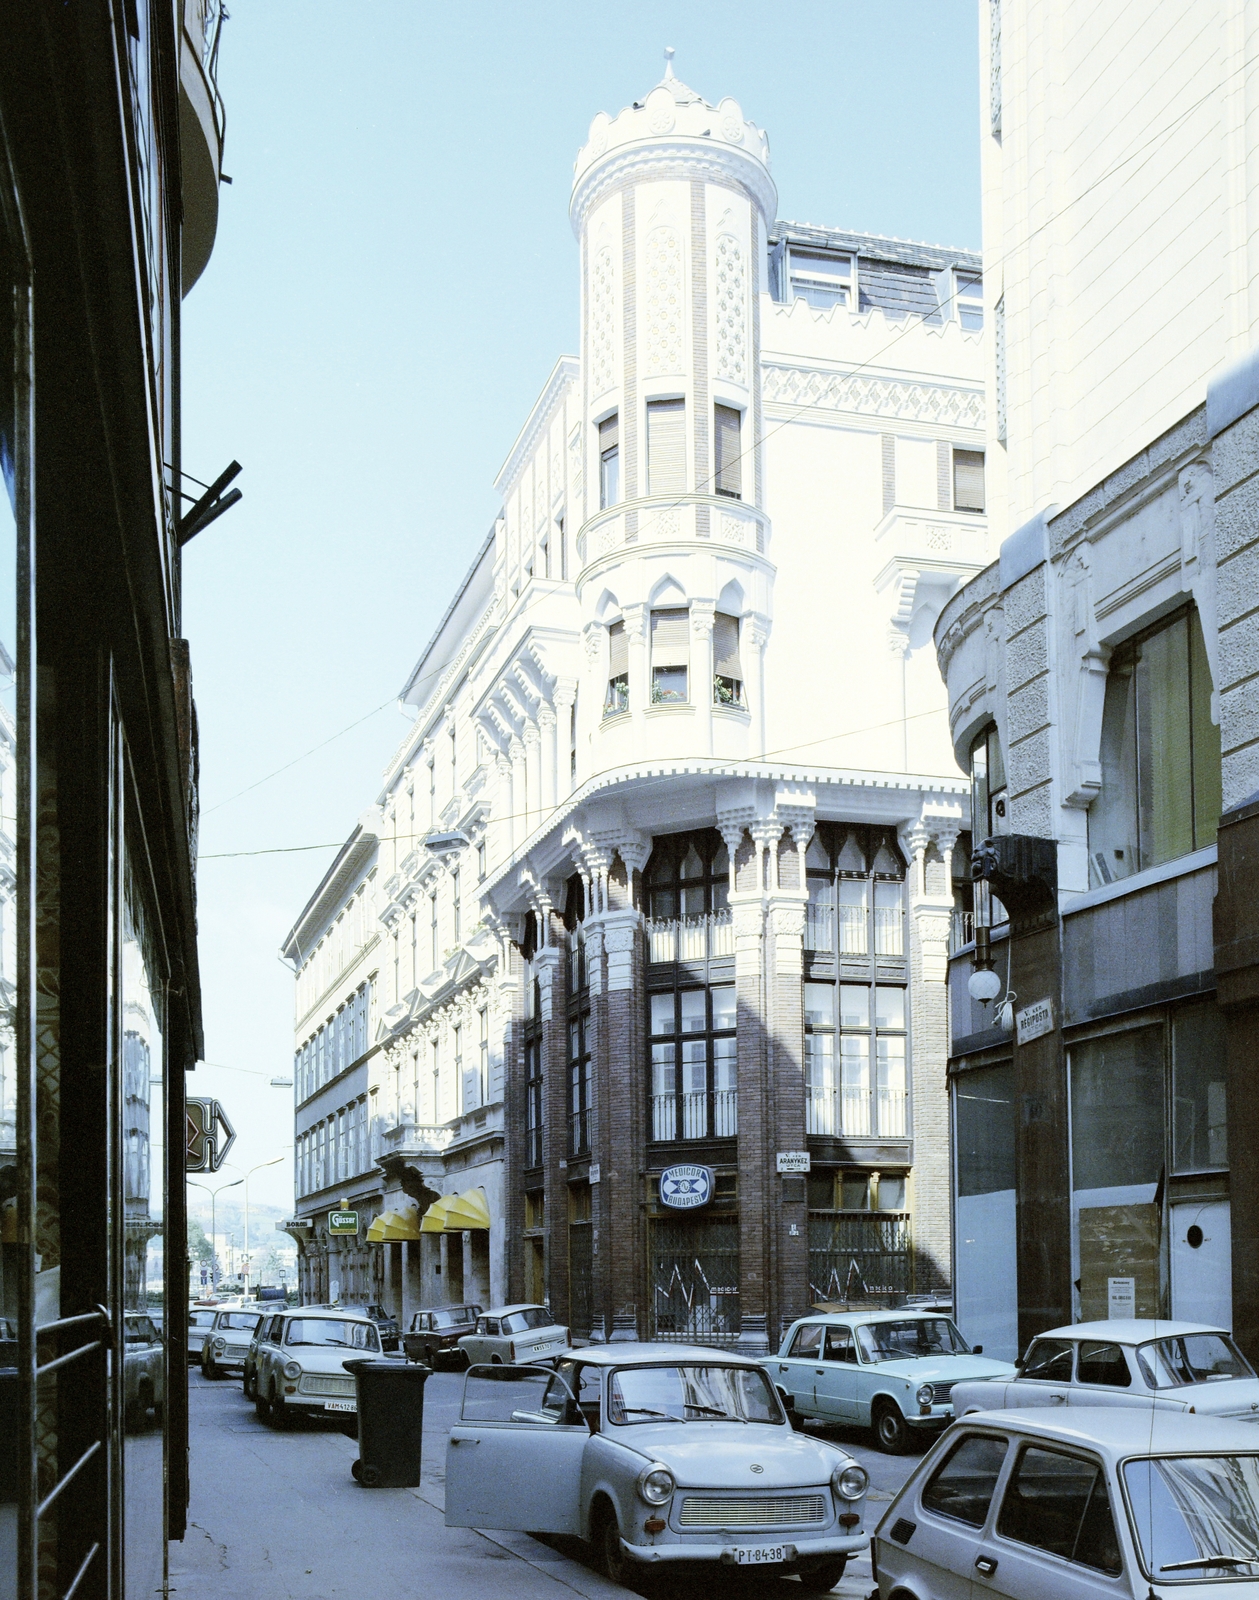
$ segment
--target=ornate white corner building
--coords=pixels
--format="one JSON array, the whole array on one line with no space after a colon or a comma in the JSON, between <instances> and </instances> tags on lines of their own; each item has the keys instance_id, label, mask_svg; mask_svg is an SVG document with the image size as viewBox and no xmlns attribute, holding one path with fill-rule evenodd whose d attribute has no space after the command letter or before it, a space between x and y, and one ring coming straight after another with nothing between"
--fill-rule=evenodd
<instances>
[{"instance_id":1,"label":"ornate white corner building","mask_svg":"<svg viewBox=\"0 0 1259 1600\"><path fill-rule=\"evenodd\" d=\"M415 717L377 796L285 946L297 969L297 1233L309 1297L385 1298L400 1313L457 1300L545 1300L579 1336L723 1339L759 1349L810 1302L947 1290L950 1276L945 980L952 912L950 857L969 791L954 762L931 634L943 605L989 561L984 513L982 303L977 255L779 221L766 137L731 99L707 103L669 69L641 103L595 119L576 163L570 209L580 260L581 352L558 361L497 477L503 508L402 694ZM682 1210L665 1203L660 1174L680 1164L702 1168L706 1204ZM326 1235L326 1214L346 1199L361 1211L358 1239Z\"/></svg>"}]
</instances>

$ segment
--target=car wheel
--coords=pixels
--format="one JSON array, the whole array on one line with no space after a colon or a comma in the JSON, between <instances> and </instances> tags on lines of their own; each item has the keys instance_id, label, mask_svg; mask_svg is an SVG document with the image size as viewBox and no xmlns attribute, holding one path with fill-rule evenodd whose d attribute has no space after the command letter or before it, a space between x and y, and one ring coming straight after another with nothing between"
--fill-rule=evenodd
<instances>
[{"instance_id":1,"label":"car wheel","mask_svg":"<svg viewBox=\"0 0 1259 1600\"><path fill-rule=\"evenodd\" d=\"M788 1420L793 1431L804 1432L805 1419L795 1408L794 1401L790 1398L784 1398L783 1402Z\"/></svg>"},{"instance_id":2,"label":"car wheel","mask_svg":"<svg viewBox=\"0 0 1259 1600\"><path fill-rule=\"evenodd\" d=\"M903 1454L908 1443L908 1429L900 1410L894 1403L886 1401L877 1407L873 1419L873 1428L877 1447L887 1454Z\"/></svg>"},{"instance_id":3,"label":"car wheel","mask_svg":"<svg viewBox=\"0 0 1259 1600\"><path fill-rule=\"evenodd\" d=\"M259 1420L265 1423L270 1423L270 1405L261 1393L255 1392L254 1398L255 1412Z\"/></svg>"},{"instance_id":4,"label":"car wheel","mask_svg":"<svg viewBox=\"0 0 1259 1600\"><path fill-rule=\"evenodd\" d=\"M279 1431L287 1430L291 1425L293 1419L273 1382L271 1392L269 1410L269 1418L271 1425Z\"/></svg>"},{"instance_id":5,"label":"car wheel","mask_svg":"<svg viewBox=\"0 0 1259 1600\"><path fill-rule=\"evenodd\" d=\"M220 1375L212 1360L203 1360L202 1367L203 1376L209 1381L217 1381Z\"/></svg>"},{"instance_id":6,"label":"car wheel","mask_svg":"<svg viewBox=\"0 0 1259 1600\"><path fill-rule=\"evenodd\" d=\"M490 1359L490 1365L504 1365L501 1357L497 1355L492 1355Z\"/></svg>"},{"instance_id":7,"label":"car wheel","mask_svg":"<svg viewBox=\"0 0 1259 1600\"><path fill-rule=\"evenodd\" d=\"M245 1372L242 1379L242 1384L244 1396L247 1400L252 1400L256 1398L256 1391L254 1379L249 1372Z\"/></svg>"},{"instance_id":8,"label":"car wheel","mask_svg":"<svg viewBox=\"0 0 1259 1600\"><path fill-rule=\"evenodd\" d=\"M800 1586L807 1592L815 1594L825 1594L834 1589L844 1575L847 1562L846 1557L839 1557L819 1564L799 1575Z\"/></svg>"},{"instance_id":9,"label":"car wheel","mask_svg":"<svg viewBox=\"0 0 1259 1600\"><path fill-rule=\"evenodd\" d=\"M629 1560L622 1547L619 1526L615 1513L610 1506L606 1506L601 1513L596 1530L596 1553L604 1573L612 1582L630 1588Z\"/></svg>"}]
</instances>

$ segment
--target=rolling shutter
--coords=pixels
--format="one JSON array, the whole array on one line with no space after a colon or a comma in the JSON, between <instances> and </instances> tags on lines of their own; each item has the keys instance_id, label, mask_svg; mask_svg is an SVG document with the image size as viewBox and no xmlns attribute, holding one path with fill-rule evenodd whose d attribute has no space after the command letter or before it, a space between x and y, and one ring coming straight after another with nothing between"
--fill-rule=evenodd
<instances>
[{"instance_id":1,"label":"rolling shutter","mask_svg":"<svg viewBox=\"0 0 1259 1600\"><path fill-rule=\"evenodd\" d=\"M718 404L715 408L715 487L717 494L741 499L740 414L736 409Z\"/></svg>"},{"instance_id":2,"label":"rolling shutter","mask_svg":"<svg viewBox=\"0 0 1259 1600\"><path fill-rule=\"evenodd\" d=\"M648 402L647 408L648 492L651 496L682 494L686 492L685 402L679 399Z\"/></svg>"},{"instance_id":3,"label":"rolling shutter","mask_svg":"<svg viewBox=\"0 0 1259 1600\"><path fill-rule=\"evenodd\" d=\"M739 654L739 619L719 612L715 614L713 635L714 675L742 682L742 672Z\"/></svg>"},{"instance_id":4,"label":"rolling shutter","mask_svg":"<svg viewBox=\"0 0 1259 1600\"><path fill-rule=\"evenodd\" d=\"M609 627L609 677L614 678L628 674L628 642L624 621L617 621Z\"/></svg>"},{"instance_id":5,"label":"rolling shutter","mask_svg":"<svg viewBox=\"0 0 1259 1600\"><path fill-rule=\"evenodd\" d=\"M651 641L653 669L659 667L686 667L689 661L688 634L689 610L684 608L655 611L651 612Z\"/></svg>"},{"instance_id":6,"label":"rolling shutter","mask_svg":"<svg viewBox=\"0 0 1259 1600\"><path fill-rule=\"evenodd\" d=\"M953 453L954 489L954 509L982 512L985 508L984 453L957 449Z\"/></svg>"}]
</instances>

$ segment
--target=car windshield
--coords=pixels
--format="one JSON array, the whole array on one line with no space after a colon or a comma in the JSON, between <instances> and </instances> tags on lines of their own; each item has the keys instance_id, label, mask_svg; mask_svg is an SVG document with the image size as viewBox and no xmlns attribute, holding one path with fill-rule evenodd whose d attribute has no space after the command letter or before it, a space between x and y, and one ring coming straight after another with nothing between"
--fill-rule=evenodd
<instances>
[{"instance_id":1,"label":"car windshield","mask_svg":"<svg viewBox=\"0 0 1259 1600\"><path fill-rule=\"evenodd\" d=\"M919 1317L875 1322L859 1325L856 1330L858 1341L866 1361L907 1359L944 1354L969 1354L969 1346L948 1317Z\"/></svg>"},{"instance_id":2,"label":"car windshield","mask_svg":"<svg viewBox=\"0 0 1259 1600\"><path fill-rule=\"evenodd\" d=\"M1123 1471L1132 1519L1147 1575L1153 1579L1173 1577L1181 1581L1217 1582L1222 1576L1259 1577L1259 1455L1221 1455L1158 1459L1142 1458L1126 1462Z\"/></svg>"},{"instance_id":3,"label":"car windshield","mask_svg":"<svg viewBox=\"0 0 1259 1600\"><path fill-rule=\"evenodd\" d=\"M217 1324L220 1329L228 1329L241 1330L253 1332L261 1319L258 1313L222 1313Z\"/></svg>"},{"instance_id":4,"label":"car windshield","mask_svg":"<svg viewBox=\"0 0 1259 1600\"><path fill-rule=\"evenodd\" d=\"M503 1333L515 1334L554 1325L552 1315L543 1308L530 1308L510 1314L502 1319Z\"/></svg>"},{"instance_id":5,"label":"car windshield","mask_svg":"<svg viewBox=\"0 0 1259 1600\"><path fill-rule=\"evenodd\" d=\"M764 1374L758 1369L687 1364L623 1369L614 1374L609 1389L609 1421L628 1425L664 1420L682 1422L718 1420L779 1424L784 1419L776 1397Z\"/></svg>"},{"instance_id":6,"label":"car windshield","mask_svg":"<svg viewBox=\"0 0 1259 1600\"><path fill-rule=\"evenodd\" d=\"M375 1327L370 1322L323 1318L294 1318L289 1322L285 1338L286 1346L307 1345L341 1347L364 1350L378 1351L380 1347Z\"/></svg>"},{"instance_id":7,"label":"car windshield","mask_svg":"<svg viewBox=\"0 0 1259 1600\"><path fill-rule=\"evenodd\" d=\"M464 1324L471 1319L461 1307L454 1310L436 1311L432 1313L432 1326L436 1329L447 1328Z\"/></svg>"},{"instance_id":8,"label":"car windshield","mask_svg":"<svg viewBox=\"0 0 1259 1600\"><path fill-rule=\"evenodd\" d=\"M1223 1334L1203 1333L1169 1337L1154 1341L1140 1347L1137 1352L1138 1364L1148 1386L1153 1389L1165 1389L1229 1378L1252 1378L1255 1374L1231 1339Z\"/></svg>"},{"instance_id":9,"label":"car windshield","mask_svg":"<svg viewBox=\"0 0 1259 1600\"><path fill-rule=\"evenodd\" d=\"M213 1325L215 1318L215 1313L202 1311L190 1313L189 1324L190 1328L206 1328Z\"/></svg>"}]
</instances>

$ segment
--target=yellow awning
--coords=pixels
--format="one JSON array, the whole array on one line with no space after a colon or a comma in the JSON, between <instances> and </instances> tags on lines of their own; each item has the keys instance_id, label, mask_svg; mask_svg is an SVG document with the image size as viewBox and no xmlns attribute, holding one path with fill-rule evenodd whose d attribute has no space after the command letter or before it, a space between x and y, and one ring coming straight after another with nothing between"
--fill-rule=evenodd
<instances>
[{"instance_id":1,"label":"yellow awning","mask_svg":"<svg viewBox=\"0 0 1259 1600\"><path fill-rule=\"evenodd\" d=\"M414 1212L403 1214L396 1211L384 1211L374 1219L367 1232L366 1241L370 1243L383 1242L413 1241L420 1239L420 1231L416 1225Z\"/></svg>"},{"instance_id":2,"label":"yellow awning","mask_svg":"<svg viewBox=\"0 0 1259 1600\"><path fill-rule=\"evenodd\" d=\"M460 1194L441 1197L429 1207L421 1221L420 1228L423 1233L454 1233L476 1229L489 1229L491 1220L487 1196L483 1188L477 1187Z\"/></svg>"}]
</instances>

